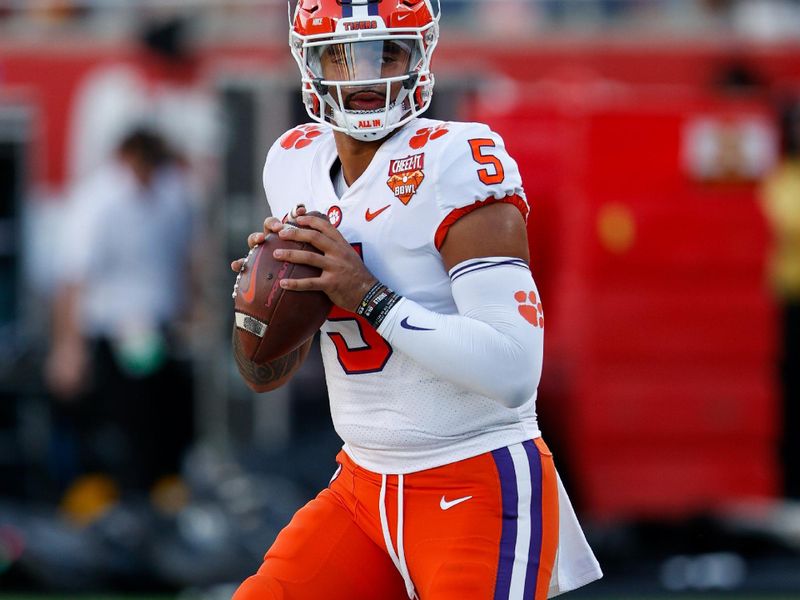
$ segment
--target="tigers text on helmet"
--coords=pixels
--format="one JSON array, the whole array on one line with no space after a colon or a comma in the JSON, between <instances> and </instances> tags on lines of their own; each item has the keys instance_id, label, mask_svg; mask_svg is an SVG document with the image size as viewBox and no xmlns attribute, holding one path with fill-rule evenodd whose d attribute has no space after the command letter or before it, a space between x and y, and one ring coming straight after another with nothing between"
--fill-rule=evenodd
<instances>
[{"instance_id":1,"label":"tigers text on helmet","mask_svg":"<svg viewBox=\"0 0 800 600\"><path fill-rule=\"evenodd\" d=\"M435 13L430 0L299 0L291 22L290 41L291 51L301 71L303 100L310 118L361 141L381 140L392 131L425 112L430 106L435 79L430 69L432 55L438 41L440 9Z\"/></svg>"}]
</instances>

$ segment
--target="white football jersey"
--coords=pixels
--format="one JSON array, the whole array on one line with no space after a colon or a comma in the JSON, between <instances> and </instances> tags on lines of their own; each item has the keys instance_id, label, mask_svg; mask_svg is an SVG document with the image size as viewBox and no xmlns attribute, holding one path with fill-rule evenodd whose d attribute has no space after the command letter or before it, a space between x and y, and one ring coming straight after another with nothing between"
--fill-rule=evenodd
<instances>
[{"instance_id":1,"label":"white football jersey","mask_svg":"<svg viewBox=\"0 0 800 600\"><path fill-rule=\"evenodd\" d=\"M271 147L264 170L264 186L272 214L282 219L299 203L325 214L361 255L367 267L382 283L434 312L456 315L450 279L439 253L449 227L461 216L489 202L513 202L526 217L528 209L517 164L507 153L502 139L483 124L415 119L382 144L364 174L339 198L330 175L338 161L332 130L320 125L304 125L287 133ZM322 328L321 343L333 423L349 455L363 467L378 473L401 474L436 467L539 436L534 398L515 410L436 376L424 364L392 348L371 326L351 313L335 308Z\"/></svg>"}]
</instances>

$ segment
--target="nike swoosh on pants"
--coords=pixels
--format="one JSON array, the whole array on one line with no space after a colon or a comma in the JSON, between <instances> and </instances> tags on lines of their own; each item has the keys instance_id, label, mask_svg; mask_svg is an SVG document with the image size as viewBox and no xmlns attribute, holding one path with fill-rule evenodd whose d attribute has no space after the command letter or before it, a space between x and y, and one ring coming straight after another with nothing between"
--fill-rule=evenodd
<instances>
[{"instance_id":1,"label":"nike swoosh on pants","mask_svg":"<svg viewBox=\"0 0 800 600\"><path fill-rule=\"evenodd\" d=\"M441 510L445 511L457 505L470 500L473 496L468 496L449 501L446 500L445 496L441 496L440 505Z\"/></svg>"}]
</instances>

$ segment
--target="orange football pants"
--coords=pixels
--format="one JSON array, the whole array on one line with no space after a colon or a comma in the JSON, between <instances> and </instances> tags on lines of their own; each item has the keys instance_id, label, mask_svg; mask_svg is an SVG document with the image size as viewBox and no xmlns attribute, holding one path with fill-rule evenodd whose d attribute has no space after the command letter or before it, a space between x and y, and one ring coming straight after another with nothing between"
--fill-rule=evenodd
<instances>
[{"instance_id":1,"label":"orange football pants","mask_svg":"<svg viewBox=\"0 0 800 600\"><path fill-rule=\"evenodd\" d=\"M558 542L558 489L553 459L543 440L535 439L440 467L401 476L377 474L357 466L344 451L336 457L340 467L329 486L299 511L270 547L258 572L242 584L232 600L403 600L414 595L422 600L546 600Z\"/></svg>"}]
</instances>

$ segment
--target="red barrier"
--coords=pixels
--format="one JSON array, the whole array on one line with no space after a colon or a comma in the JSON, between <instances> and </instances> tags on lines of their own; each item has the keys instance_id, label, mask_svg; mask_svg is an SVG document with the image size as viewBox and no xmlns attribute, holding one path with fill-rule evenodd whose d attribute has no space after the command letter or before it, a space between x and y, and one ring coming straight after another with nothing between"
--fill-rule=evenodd
<instances>
[{"instance_id":1,"label":"red barrier","mask_svg":"<svg viewBox=\"0 0 800 600\"><path fill-rule=\"evenodd\" d=\"M542 290L548 327L541 402L546 422L565 435L566 459L584 509L599 518L682 516L751 496L772 496L777 492L774 313L763 275L768 236L756 202L757 177L773 165L778 150L772 115L757 103L678 91L618 90L612 95L587 85L584 94L537 94L521 95L533 99L496 114L477 104L471 109L505 137L509 149L518 160L534 208L529 226L536 274Z\"/></svg>"}]
</instances>

